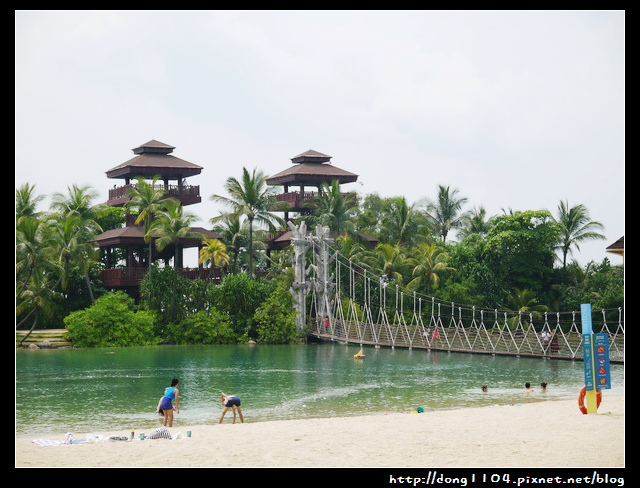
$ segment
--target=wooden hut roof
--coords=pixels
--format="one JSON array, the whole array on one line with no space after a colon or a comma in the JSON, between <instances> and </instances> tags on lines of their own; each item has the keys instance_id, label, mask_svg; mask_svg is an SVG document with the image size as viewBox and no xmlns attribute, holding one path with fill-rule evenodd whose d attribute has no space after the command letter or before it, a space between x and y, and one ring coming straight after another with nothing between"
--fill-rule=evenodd
<instances>
[{"instance_id":1,"label":"wooden hut roof","mask_svg":"<svg viewBox=\"0 0 640 488\"><path fill-rule=\"evenodd\" d=\"M94 238L94 242L101 247L124 245L144 245L145 243L143 227L138 225L131 225L115 229L108 230L99 235ZM192 227L190 231L200 233L206 238L223 239L220 235L212 231L199 227ZM186 238L179 240L184 247L196 247L201 243L201 239Z\"/></svg>"},{"instance_id":2,"label":"wooden hut roof","mask_svg":"<svg viewBox=\"0 0 640 488\"><path fill-rule=\"evenodd\" d=\"M200 174L202 170L202 167L169 154L176 148L155 140L152 140L132 150L137 156L107 171L106 174L108 178L152 178L157 175L167 179L180 179Z\"/></svg>"},{"instance_id":3,"label":"wooden hut roof","mask_svg":"<svg viewBox=\"0 0 640 488\"><path fill-rule=\"evenodd\" d=\"M606 251L618 254L623 254L624 252L624 236L622 236L615 242L606 248Z\"/></svg>"},{"instance_id":4,"label":"wooden hut roof","mask_svg":"<svg viewBox=\"0 0 640 488\"><path fill-rule=\"evenodd\" d=\"M318 185L322 183L328 183L334 180L338 180L340 184L353 182L357 181L358 175L337 167L330 163L331 156L326 155L310 149L307 151L296 156L291 159L293 166L266 179L268 185L299 184Z\"/></svg>"}]
</instances>

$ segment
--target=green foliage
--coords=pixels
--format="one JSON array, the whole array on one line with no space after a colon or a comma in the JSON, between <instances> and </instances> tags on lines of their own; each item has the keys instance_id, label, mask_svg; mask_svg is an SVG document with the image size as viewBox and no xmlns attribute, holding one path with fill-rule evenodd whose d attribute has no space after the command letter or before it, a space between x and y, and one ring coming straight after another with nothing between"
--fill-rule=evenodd
<instances>
[{"instance_id":1,"label":"green foliage","mask_svg":"<svg viewBox=\"0 0 640 488\"><path fill-rule=\"evenodd\" d=\"M281 283L257 309L254 318L256 325L258 336L258 342L273 344L282 344L291 342L298 337L295 321L296 312L293 310L291 293Z\"/></svg>"},{"instance_id":2,"label":"green foliage","mask_svg":"<svg viewBox=\"0 0 640 488\"><path fill-rule=\"evenodd\" d=\"M215 308L212 308L207 311L201 310L188 316L178 324L168 324L166 328L166 339L171 342L178 344L202 344L206 345L223 344L231 344L236 343L236 337L231 326L231 321L227 314L220 311Z\"/></svg>"},{"instance_id":3,"label":"green foliage","mask_svg":"<svg viewBox=\"0 0 640 488\"><path fill-rule=\"evenodd\" d=\"M256 311L259 307L269 295L274 285L273 283L257 279L253 279L246 273L238 273L240 274L226 276L222 283L218 288L216 292L216 303L219 309L225 311L230 316L234 333L238 336L244 336L248 338L256 338L256 333L253 318Z\"/></svg>"},{"instance_id":4,"label":"green foliage","mask_svg":"<svg viewBox=\"0 0 640 488\"><path fill-rule=\"evenodd\" d=\"M559 228L557 223L553 222L549 213L545 211L526 211L496 217L493 221L493 225L487 234L486 243L486 256L487 262L492 269L499 270L498 280L506 284L505 288L509 290L514 288L534 290L538 291L548 284L554 261L553 247L559 235Z\"/></svg>"},{"instance_id":5,"label":"green foliage","mask_svg":"<svg viewBox=\"0 0 640 488\"><path fill-rule=\"evenodd\" d=\"M157 262L144 277L140 287L141 302L143 306L152 311L159 317L158 327L168 323L175 323L179 322L185 318L190 310L189 305L192 285L188 280L181 276L177 275L172 267L159 268Z\"/></svg>"},{"instance_id":6,"label":"green foliage","mask_svg":"<svg viewBox=\"0 0 640 488\"><path fill-rule=\"evenodd\" d=\"M95 305L86 309L74 312L67 316L64 320L65 326L68 332L68 338L76 347L99 347L148 345L157 343L153 330L154 316L152 312L143 310L137 310L133 299L121 291L107 293L97 299Z\"/></svg>"}]
</instances>

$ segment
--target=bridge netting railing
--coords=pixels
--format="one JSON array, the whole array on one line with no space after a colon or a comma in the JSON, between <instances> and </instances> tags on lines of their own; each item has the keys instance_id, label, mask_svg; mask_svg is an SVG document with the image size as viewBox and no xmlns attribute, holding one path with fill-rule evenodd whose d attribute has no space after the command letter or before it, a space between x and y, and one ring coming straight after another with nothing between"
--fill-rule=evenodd
<instances>
[{"instance_id":1,"label":"bridge netting railing","mask_svg":"<svg viewBox=\"0 0 640 488\"><path fill-rule=\"evenodd\" d=\"M323 283L311 287L307 319L309 333L323 339L367 345L512 355L564 359L583 359L581 312L533 312L493 310L443 302L433 297L422 296L403 290L396 286L394 291L384 280L365 270L357 269L340 259L339 253L334 252L335 268L331 274L331 283ZM624 308L605 310L593 310L591 320L593 333L607 333L609 338L609 357L611 362L624 362Z\"/></svg>"}]
</instances>

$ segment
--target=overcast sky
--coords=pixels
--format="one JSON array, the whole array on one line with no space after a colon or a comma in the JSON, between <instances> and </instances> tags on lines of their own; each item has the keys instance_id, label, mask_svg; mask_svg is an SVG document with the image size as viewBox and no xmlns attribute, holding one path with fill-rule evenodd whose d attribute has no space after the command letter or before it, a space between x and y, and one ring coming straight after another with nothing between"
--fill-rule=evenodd
<instances>
[{"instance_id":1,"label":"overcast sky","mask_svg":"<svg viewBox=\"0 0 640 488\"><path fill-rule=\"evenodd\" d=\"M223 185L227 177L240 177L243 167L272 175L290 167L291 158L311 148L331 156L334 165L359 175L359 181L343 188L382 197L405 196L410 204L436 197L438 185L450 186L469 200L465 210L483 206L490 217L507 211L548 210L555 216L560 201L587 206L591 219L604 224L606 240L583 245L573 257L582 264L607 257L616 265L623 259L604 250L624 234L625 12L616 11L15 11L15 144L16 188L27 182L40 194L67 193L68 185L91 185L106 202L109 188L123 182L106 178L106 171L135 156L130 150L153 139L176 147L173 155L204 167L202 174L187 181L200 187L203 203L185 208L200 217L197 225L210 227L208 220L222 210L208 199L213 194L226 194Z\"/></svg>"}]
</instances>

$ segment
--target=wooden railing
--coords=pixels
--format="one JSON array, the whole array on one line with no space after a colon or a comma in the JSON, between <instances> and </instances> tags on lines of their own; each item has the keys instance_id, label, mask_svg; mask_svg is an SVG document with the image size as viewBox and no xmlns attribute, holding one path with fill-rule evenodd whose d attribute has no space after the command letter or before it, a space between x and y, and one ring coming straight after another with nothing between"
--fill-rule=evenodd
<instances>
[{"instance_id":1,"label":"wooden railing","mask_svg":"<svg viewBox=\"0 0 640 488\"><path fill-rule=\"evenodd\" d=\"M111 268L103 270L102 275L102 279L105 287L109 288L130 287L134 287L139 286L148 268L138 267L125 267L123 268ZM216 282L221 280L220 269L202 268L179 268L177 273L186 278L192 280L198 279L209 280Z\"/></svg>"},{"instance_id":2,"label":"wooden railing","mask_svg":"<svg viewBox=\"0 0 640 488\"><path fill-rule=\"evenodd\" d=\"M309 191L301 192L295 191L293 192L289 192L276 195L276 200L280 202L285 202L289 204L292 208L297 208L301 207L304 202L311 199L315 198L318 194L317 192Z\"/></svg>"},{"instance_id":3,"label":"wooden railing","mask_svg":"<svg viewBox=\"0 0 640 488\"><path fill-rule=\"evenodd\" d=\"M155 185L153 189L165 191L165 197L172 197L178 199L184 204L199 203L201 199L199 191L199 185ZM129 194L130 190L136 185L130 184L117 187L115 187L109 190L109 202L111 205L122 204L130 199Z\"/></svg>"}]
</instances>

